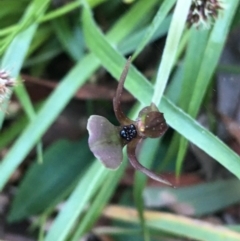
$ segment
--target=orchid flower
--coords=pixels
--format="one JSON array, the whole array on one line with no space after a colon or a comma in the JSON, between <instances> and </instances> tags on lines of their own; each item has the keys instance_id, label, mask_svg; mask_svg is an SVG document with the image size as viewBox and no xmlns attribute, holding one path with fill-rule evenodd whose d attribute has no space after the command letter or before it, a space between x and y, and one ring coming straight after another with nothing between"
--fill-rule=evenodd
<instances>
[{"instance_id":1,"label":"orchid flower","mask_svg":"<svg viewBox=\"0 0 240 241\"><path fill-rule=\"evenodd\" d=\"M120 166L123 158L122 150L125 145L127 146L127 153L129 161L134 168L142 172L153 179L171 186L172 184L160 176L141 165L137 159L136 154L136 148L139 142L149 137L154 138L160 137L164 134L168 127L164 118L163 113L160 112L154 103L142 109L139 113L138 117L135 121L128 118L123 112L121 106L121 96L123 89L125 80L127 76L128 70L131 63L131 58L129 58L125 66L120 78L116 93L116 95L113 100L113 106L116 117L120 124L120 126L115 126L109 122L106 118L97 115L93 115L88 119L87 128L89 135L89 146L95 157L101 161L107 168L116 169Z\"/></svg>"}]
</instances>

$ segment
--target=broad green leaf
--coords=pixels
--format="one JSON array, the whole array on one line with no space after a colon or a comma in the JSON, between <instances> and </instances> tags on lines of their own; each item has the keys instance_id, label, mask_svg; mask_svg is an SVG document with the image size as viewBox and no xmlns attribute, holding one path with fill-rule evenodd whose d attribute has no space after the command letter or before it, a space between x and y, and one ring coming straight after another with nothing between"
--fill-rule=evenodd
<instances>
[{"instance_id":1,"label":"broad green leaf","mask_svg":"<svg viewBox=\"0 0 240 241\"><path fill-rule=\"evenodd\" d=\"M92 155L87 145L86 138L78 142L71 142L63 140L57 142L48 148L44 154L44 163L40 165L37 163L32 164L21 183L12 205L8 219L10 221L16 221L38 214L47 209L57 202L63 195L63 193L69 192L79 177L84 174L84 172L89 164L89 160L91 159Z\"/></svg>"}]
</instances>

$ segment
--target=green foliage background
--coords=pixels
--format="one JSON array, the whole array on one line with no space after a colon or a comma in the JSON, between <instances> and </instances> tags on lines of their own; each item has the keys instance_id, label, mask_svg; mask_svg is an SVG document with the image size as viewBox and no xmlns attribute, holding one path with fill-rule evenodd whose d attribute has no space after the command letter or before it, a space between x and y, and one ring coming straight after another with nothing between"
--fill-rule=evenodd
<instances>
[{"instance_id":1,"label":"green foliage background","mask_svg":"<svg viewBox=\"0 0 240 241\"><path fill-rule=\"evenodd\" d=\"M25 112L28 123L18 119L10 128L2 130L0 142L1 149L13 141L11 148L0 165L0 190L4 188L10 177L35 145L39 161L30 168L20 186L19 191L14 200L8 219L12 221L20 220L34 214L41 214L37 224L40 228L39 240L77 240L92 228L112 196L126 168L127 159L125 154L123 165L115 172L109 171L93 158L87 147L87 138L75 143L64 141L56 143L45 151L42 150L41 138L81 86L102 66L118 80L126 60L124 55L134 52L133 56L135 59L148 43L162 36L168 35L163 53L159 61L155 84L149 81L132 64L125 86L128 91L137 99L138 103L131 112L132 117L136 116L138 109L153 101L164 114L168 124L176 131L169 146L165 152L167 161L170 152L177 152L176 172L179 176L189 140L221 164L238 178L240 177L240 157L213 134L204 128L195 120L209 86L218 66L218 62L228 34L239 22L239 0L229 1L227 7L222 15L210 29L205 30L187 29L185 23L191 0L139 0L127 6L127 11L111 24L107 33L103 33L93 17L94 8L98 5L108 7L104 0L73 1L56 9L52 9L50 0L17 1L13 0L2 0L0 14L1 20L0 41L1 67L10 69L13 76L17 78L22 68L28 66L35 73L40 73L50 61L62 51L66 52L75 63L50 96L37 109L31 102L24 85L19 85L14 91ZM164 219L156 221L153 226L143 215L144 208L142 194L146 184L146 177L136 172L133 189L135 205L140 215L140 224L133 231L134 235L142 235L146 241L156 234L156 230L168 235L184 236L198 240L239 240L239 233L226 229L226 233L217 232L214 228L198 230L189 222L178 223L174 218L170 220ZM141 157L145 166L151 166L160 143L149 140L143 146ZM57 204L67 197L66 203L55 219L49 231L45 235L43 229L44 223L51 214ZM123 228L116 232L119 237L133 230ZM68 19L69 14L75 10L74 28ZM5 116L5 112L0 112L0 121L2 126ZM227 206L226 202L222 202L218 209ZM53 35L57 35L58 45L53 40ZM239 188L239 181L234 179L234 185ZM173 77L181 70L183 74ZM188 232L178 231L180 227ZM183 65L175 65L181 60ZM128 222L136 223L134 218ZM117 230L110 229L110 234ZM148 152L150 145L152 152ZM89 50L86 54L85 47ZM122 217L112 217L118 219Z\"/></svg>"}]
</instances>

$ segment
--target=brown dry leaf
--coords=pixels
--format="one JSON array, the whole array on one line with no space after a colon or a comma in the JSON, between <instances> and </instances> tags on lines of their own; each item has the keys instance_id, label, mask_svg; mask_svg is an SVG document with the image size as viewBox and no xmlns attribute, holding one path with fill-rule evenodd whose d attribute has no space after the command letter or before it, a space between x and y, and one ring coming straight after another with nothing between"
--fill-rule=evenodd
<instances>
[{"instance_id":1,"label":"brown dry leaf","mask_svg":"<svg viewBox=\"0 0 240 241\"><path fill-rule=\"evenodd\" d=\"M116 87L116 85L108 86L110 85L89 84L85 84L76 92L75 97L76 98L82 100L89 100L87 99L94 100L98 99L107 100L112 100L115 95ZM42 99L49 95L53 89L57 87L58 83L50 80L36 78L28 75L22 75L22 77L25 81L25 84L30 95L35 101L38 100ZM124 102L133 101L133 98L128 92L124 91L121 97L121 101Z\"/></svg>"}]
</instances>

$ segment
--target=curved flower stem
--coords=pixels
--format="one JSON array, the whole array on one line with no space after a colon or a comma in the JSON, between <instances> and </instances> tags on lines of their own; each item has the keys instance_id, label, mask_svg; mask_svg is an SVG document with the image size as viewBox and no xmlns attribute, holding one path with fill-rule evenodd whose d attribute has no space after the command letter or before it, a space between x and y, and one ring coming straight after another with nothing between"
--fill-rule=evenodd
<instances>
[{"instance_id":1,"label":"curved flower stem","mask_svg":"<svg viewBox=\"0 0 240 241\"><path fill-rule=\"evenodd\" d=\"M131 57L129 57L119 80L119 83L117 88L116 95L113 99L113 106L116 118L117 118L119 122L123 125L128 125L132 123L132 119L131 121L123 112L121 106L121 97L125 80L127 76L128 71L131 63Z\"/></svg>"},{"instance_id":2,"label":"curved flower stem","mask_svg":"<svg viewBox=\"0 0 240 241\"><path fill-rule=\"evenodd\" d=\"M153 179L160 182L170 186L174 187L171 183L164 179L160 176L151 171L140 164L136 157L135 150L138 143L138 142L142 140L142 138L137 138L133 140L127 145L127 152L129 160L131 164L135 169L140 171L148 176Z\"/></svg>"}]
</instances>

